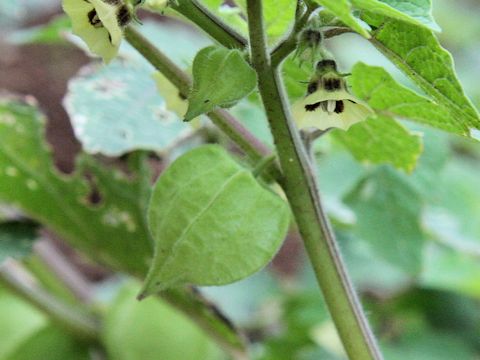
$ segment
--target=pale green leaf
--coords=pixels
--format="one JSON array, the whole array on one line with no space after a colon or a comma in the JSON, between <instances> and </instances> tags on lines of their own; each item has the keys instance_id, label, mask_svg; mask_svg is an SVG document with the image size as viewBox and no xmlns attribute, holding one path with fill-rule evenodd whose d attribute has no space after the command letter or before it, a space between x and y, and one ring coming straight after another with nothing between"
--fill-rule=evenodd
<instances>
[{"instance_id":1,"label":"pale green leaf","mask_svg":"<svg viewBox=\"0 0 480 360\"><path fill-rule=\"evenodd\" d=\"M357 63L352 70L352 75L350 79L350 83L353 91L357 96L367 101L371 107L380 113L391 116L398 116L412 120L438 128L452 132L465 135L469 133L464 123L452 115L446 107L442 104L438 104L431 100L425 97L420 95L396 82L383 68L379 67L370 66L363 63Z\"/></svg>"},{"instance_id":2,"label":"pale green leaf","mask_svg":"<svg viewBox=\"0 0 480 360\"><path fill-rule=\"evenodd\" d=\"M242 53L238 50L231 50L215 46L211 46L200 51L195 58L193 65L193 88L188 98L189 104L185 119L190 120L204 113L208 113L218 107L230 107L254 90L256 83L256 73L244 59Z\"/></svg>"},{"instance_id":3,"label":"pale green leaf","mask_svg":"<svg viewBox=\"0 0 480 360\"><path fill-rule=\"evenodd\" d=\"M269 42L272 42L279 38L287 32L293 23L295 17L296 1L286 0L262 0L263 8L263 12L265 27ZM235 2L243 11L246 15L246 0L235 0Z\"/></svg>"},{"instance_id":4,"label":"pale green leaf","mask_svg":"<svg viewBox=\"0 0 480 360\"><path fill-rule=\"evenodd\" d=\"M46 325L47 319L39 312L21 299L13 295L0 285L0 317L1 321L0 332L0 359L5 359L15 352L18 347L25 341Z\"/></svg>"},{"instance_id":5,"label":"pale green leaf","mask_svg":"<svg viewBox=\"0 0 480 360\"><path fill-rule=\"evenodd\" d=\"M427 328L404 334L382 347L386 359L393 360L449 360L453 359L464 360L472 360L476 358L476 353L469 341L459 336L453 332L449 333L437 331Z\"/></svg>"},{"instance_id":6,"label":"pale green leaf","mask_svg":"<svg viewBox=\"0 0 480 360\"><path fill-rule=\"evenodd\" d=\"M354 125L349 131L335 131L335 137L341 141L354 156L358 161L363 162L377 164L387 163L404 170L410 173L415 167L418 159L423 149L421 135L413 133L391 118L383 116L379 116Z\"/></svg>"},{"instance_id":7,"label":"pale green leaf","mask_svg":"<svg viewBox=\"0 0 480 360\"><path fill-rule=\"evenodd\" d=\"M246 19L243 15L243 9L239 7L235 6L225 5L223 0L203 0L202 2L208 9L214 13L219 17L227 24L241 34L248 37L248 27Z\"/></svg>"},{"instance_id":8,"label":"pale green leaf","mask_svg":"<svg viewBox=\"0 0 480 360\"><path fill-rule=\"evenodd\" d=\"M349 0L314 0L318 3L334 14L336 16L344 23L351 28L366 38L370 38L369 32L362 26L357 18L353 16L352 12L352 8L351 4Z\"/></svg>"},{"instance_id":9,"label":"pale green leaf","mask_svg":"<svg viewBox=\"0 0 480 360\"><path fill-rule=\"evenodd\" d=\"M421 266L424 238L420 226L420 218L422 202L414 188L393 170L387 166L378 168L364 178L345 198L346 203L356 212L357 222L352 230L354 234L366 241L377 255L392 264L410 274L417 274L420 270Z\"/></svg>"},{"instance_id":10,"label":"pale green leaf","mask_svg":"<svg viewBox=\"0 0 480 360\"><path fill-rule=\"evenodd\" d=\"M102 167L94 160L84 156L82 162L82 168L88 171L96 185L101 199L100 204L89 204L89 188L79 169L76 174L69 176L60 174L53 164L50 152L47 148L43 138L44 117L33 106L14 100L0 99L0 201L16 206L29 216L53 230L73 245L86 252L94 258L114 268L129 271L135 274L144 274L152 254L152 245L145 223L146 200L149 195L149 174L138 173L138 178L128 180L118 172Z\"/></svg>"},{"instance_id":11,"label":"pale green leaf","mask_svg":"<svg viewBox=\"0 0 480 360\"><path fill-rule=\"evenodd\" d=\"M480 268L478 254L461 252L453 247L435 243L431 243L426 249L424 259L424 267L420 279L421 285L427 288L432 288L458 292L473 297L480 298L480 283L478 280L480 277Z\"/></svg>"},{"instance_id":12,"label":"pale green leaf","mask_svg":"<svg viewBox=\"0 0 480 360\"><path fill-rule=\"evenodd\" d=\"M384 16L418 25L425 26L436 31L441 30L434 20L431 13L431 0L351 0L352 4L358 9L370 11Z\"/></svg>"},{"instance_id":13,"label":"pale green leaf","mask_svg":"<svg viewBox=\"0 0 480 360\"><path fill-rule=\"evenodd\" d=\"M39 359L58 360L87 360L91 359L90 355L90 351L88 347L85 343L75 339L63 330L53 325L47 325L31 335L29 338L24 340L11 355L1 360L35 360Z\"/></svg>"},{"instance_id":14,"label":"pale green leaf","mask_svg":"<svg viewBox=\"0 0 480 360\"><path fill-rule=\"evenodd\" d=\"M285 202L258 183L249 171L238 164L221 148L214 145L200 147L191 151L176 160L160 177L154 187L148 214L150 230L155 240L155 256L142 291L141 297L175 286L187 283L199 285L220 285L234 282L250 275L266 265L274 255L285 237L289 222L289 211Z\"/></svg>"},{"instance_id":15,"label":"pale green leaf","mask_svg":"<svg viewBox=\"0 0 480 360\"><path fill-rule=\"evenodd\" d=\"M16 258L17 259L30 255L33 243L37 238L36 229L36 225L32 223L22 222L7 222L3 223L0 223L0 264L8 257Z\"/></svg>"},{"instance_id":16,"label":"pale green leaf","mask_svg":"<svg viewBox=\"0 0 480 360\"><path fill-rule=\"evenodd\" d=\"M83 149L89 153L99 153L109 156L118 156L138 149L162 152L166 151L183 138L191 134L193 130L190 125L180 121L177 115L167 109L165 99L158 93L156 85L149 69L138 62L117 60L111 63L108 67L96 65L90 65L81 69L79 75L71 79L68 86L68 91L64 101L64 105L70 117L75 134L82 144Z\"/></svg>"},{"instance_id":17,"label":"pale green leaf","mask_svg":"<svg viewBox=\"0 0 480 360\"><path fill-rule=\"evenodd\" d=\"M218 360L223 359L222 353L219 349L205 334L202 330L198 328L186 317L158 298L151 298L139 303L134 297L138 293L139 287L131 283L123 287L110 306L106 314L102 337L109 357L116 360L160 359L165 360Z\"/></svg>"},{"instance_id":18,"label":"pale green leaf","mask_svg":"<svg viewBox=\"0 0 480 360\"><path fill-rule=\"evenodd\" d=\"M452 57L439 43L435 36L430 30L407 23L390 19L375 23L375 29L372 33L373 37L370 41L401 70L408 76L428 95L437 103L448 109L456 124L462 124L464 128L480 128L480 119L477 111L465 94L455 74Z\"/></svg>"}]
</instances>

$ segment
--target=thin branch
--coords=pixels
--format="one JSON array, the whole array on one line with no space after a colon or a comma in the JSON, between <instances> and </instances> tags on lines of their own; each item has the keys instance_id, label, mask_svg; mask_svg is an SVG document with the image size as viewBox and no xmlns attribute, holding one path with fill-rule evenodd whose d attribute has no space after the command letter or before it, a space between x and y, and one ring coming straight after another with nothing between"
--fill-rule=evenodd
<instances>
[{"instance_id":1,"label":"thin branch","mask_svg":"<svg viewBox=\"0 0 480 360\"><path fill-rule=\"evenodd\" d=\"M224 22L196 0L177 0L171 2L171 7L178 12L194 23L209 34L212 38L222 45L228 48L238 48L243 49L248 45L246 39L234 29Z\"/></svg>"},{"instance_id":2,"label":"thin branch","mask_svg":"<svg viewBox=\"0 0 480 360\"><path fill-rule=\"evenodd\" d=\"M192 287L190 292L186 289L181 291L177 289L170 289L161 293L160 297L168 302L173 306L180 309L212 338L226 350L231 355L234 360L243 360L248 358L245 343L245 339L238 329L236 329L229 319L225 317L215 305L210 303L195 289Z\"/></svg>"},{"instance_id":3,"label":"thin branch","mask_svg":"<svg viewBox=\"0 0 480 360\"><path fill-rule=\"evenodd\" d=\"M13 260L6 260L0 268L0 281L17 295L45 314L58 324L76 336L86 340L94 342L98 341L99 331L99 324L95 318L86 312L67 304L52 296L37 285L26 269L23 268L21 264Z\"/></svg>"},{"instance_id":4,"label":"thin branch","mask_svg":"<svg viewBox=\"0 0 480 360\"><path fill-rule=\"evenodd\" d=\"M125 31L125 37L130 44L135 48L158 70L174 85L177 87L183 97L188 97L192 81L190 77L133 27L128 27ZM260 141L247 129L231 115L226 110L215 110L207 114L215 125L221 130L255 163L271 153L271 150ZM275 180L281 178L281 173L277 164L273 163L268 170L268 175Z\"/></svg>"},{"instance_id":5,"label":"thin branch","mask_svg":"<svg viewBox=\"0 0 480 360\"><path fill-rule=\"evenodd\" d=\"M93 290L89 283L81 274L65 257L55 246L52 242L47 239L42 239L34 245L35 252L42 261L71 292L77 298L83 302L88 303L92 300Z\"/></svg>"},{"instance_id":6,"label":"thin branch","mask_svg":"<svg viewBox=\"0 0 480 360\"><path fill-rule=\"evenodd\" d=\"M339 252L334 235L320 199L314 174L298 133L293 123L285 93L279 74L271 63L267 48L263 20L261 0L247 0L248 20L251 50L251 58L259 80L259 89L275 142L284 176L283 188L289 201L320 287L347 354L351 360L378 360L382 358L347 273Z\"/></svg>"}]
</instances>

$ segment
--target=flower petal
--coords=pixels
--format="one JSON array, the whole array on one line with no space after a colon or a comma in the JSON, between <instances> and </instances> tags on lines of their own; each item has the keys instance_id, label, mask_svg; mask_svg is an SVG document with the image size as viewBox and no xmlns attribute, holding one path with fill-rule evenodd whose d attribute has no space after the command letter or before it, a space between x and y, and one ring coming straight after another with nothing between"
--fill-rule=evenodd
<instances>
[{"instance_id":1,"label":"flower petal","mask_svg":"<svg viewBox=\"0 0 480 360\"><path fill-rule=\"evenodd\" d=\"M105 63L109 62L117 55L119 46L121 41L122 33L121 29L116 18L116 6L107 4L100 0L90 0L90 2L82 0L63 0L63 8L65 12L70 18L72 22L73 33L82 38L92 52L102 57ZM91 23L89 19L89 13L95 10L103 26L96 26Z\"/></svg>"},{"instance_id":2,"label":"flower petal","mask_svg":"<svg viewBox=\"0 0 480 360\"><path fill-rule=\"evenodd\" d=\"M329 101L322 97L311 96L317 94L315 93L300 101L297 102L293 105L292 110L293 116L299 128L313 127L321 130L325 130L332 127L339 128L346 130L351 126L356 123L364 120L374 113L369 107L358 99L352 100L345 98L342 99L335 97L328 100L335 100L338 102L342 102L341 107L341 112L328 112L326 108L319 106L308 112L305 108L306 105L316 104L314 103L317 102ZM349 98L355 98L349 94Z\"/></svg>"}]
</instances>

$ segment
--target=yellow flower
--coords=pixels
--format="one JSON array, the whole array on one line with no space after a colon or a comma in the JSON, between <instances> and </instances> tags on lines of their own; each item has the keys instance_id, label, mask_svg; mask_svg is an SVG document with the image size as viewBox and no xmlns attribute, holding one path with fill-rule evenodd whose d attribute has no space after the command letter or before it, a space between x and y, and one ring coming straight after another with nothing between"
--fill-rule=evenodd
<instances>
[{"instance_id":1,"label":"yellow flower","mask_svg":"<svg viewBox=\"0 0 480 360\"><path fill-rule=\"evenodd\" d=\"M339 128L346 130L354 124L367 119L369 116L374 114L373 110L364 102L354 96L348 91L344 78L337 72L335 63L331 60L322 60L317 66L317 76L309 83L307 95L304 99L296 102L292 107L293 116L299 128L305 128L312 127L322 130L326 130L330 128Z\"/></svg>"},{"instance_id":2,"label":"yellow flower","mask_svg":"<svg viewBox=\"0 0 480 360\"><path fill-rule=\"evenodd\" d=\"M63 0L63 8L72 21L73 33L82 38L92 52L102 57L105 63L109 62L117 55L123 34L123 27L127 25L132 19L132 13L131 6L126 5L122 0Z\"/></svg>"}]
</instances>

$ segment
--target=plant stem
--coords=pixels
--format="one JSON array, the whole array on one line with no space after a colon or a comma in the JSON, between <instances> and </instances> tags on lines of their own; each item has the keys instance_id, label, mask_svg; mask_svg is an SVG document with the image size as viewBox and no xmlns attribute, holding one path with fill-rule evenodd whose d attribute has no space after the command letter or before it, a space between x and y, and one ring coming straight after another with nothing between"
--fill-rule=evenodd
<instances>
[{"instance_id":1,"label":"plant stem","mask_svg":"<svg viewBox=\"0 0 480 360\"><path fill-rule=\"evenodd\" d=\"M51 240L47 239L43 239L34 244L34 249L39 258L48 268L60 283L70 290L75 297L84 303L88 303L92 301L93 295L93 288L86 279L57 248Z\"/></svg>"},{"instance_id":2,"label":"plant stem","mask_svg":"<svg viewBox=\"0 0 480 360\"><path fill-rule=\"evenodd\" d=\"M175 86L176 86L183 97L188 97L192 81L190 77L133 27L130 26L125 29L125 37L130 44L140 53ZM271 150L260 141L239 122L225 110L219 109L211 112L207 114L214 124L221 130L255 163L271 153ZM273 162L268 170L268 175L275 180L281 178L281 173L277 164Z\"/></svg>"},{"instance_id":3,"label":"plant stem","mask_svg":"<svg viewBox=\"0 0 480 360\"><path fill-rule=\"evenodd\" d=\"M176 289L171 289L162 292L160 296L175 307L179 308L212 338L226 350L231 355L234 360L247 359L245 340L238 330L234 327L230 320L223 315L215 306L202 297L198 291L180 291ZM221 321L217 321L220 317Z\"/></svg>"},{"instance_id":4,"label":"plant stem","mask_svg":"<svg viewBox=\"0 0 480 360\"><path fill-rule=\"evenodd\" d=\"M222 45L228 48L235 48L244 49L247 45L247 40L235 30L222 21L196 0L177 0L171 2L171 8L175 10L193 22L202 29L203 29L215 40Z\"/></svg>"},{"instance_id":5,"label":"plant stem","mask_svg":"<svg viewBox=\"0 0 480 360\"><path fill-rule=\"evenodd\" d=\"M247 0L247 8L251 50L251 58L259 79L259 89L274 139L284 176L283 188L289 201L315 273L331 315L349 358L353 360L378 360L382 358L347 273L339 252L334 235L321 203L314 175L297 131L292 121L284 91L277 69L272 66L268 55L264 29L261 0Z\"/></svg>"},{"instance_id":6,"label":"plant stem","mask_svg":"<svg viewBox=\"0 0 480 360\"><path fill-rule=\"evenodd\" d=\"M8 259L0 268L0 282L4 284L16 294L27 301L36 308L44 313L61 326L76 336L83 339L94 342L98 341L99 332L97 320L93 317L85 312L71 306L52 296L36 285L33 279L29 275L26 269L23 268L20 263Z\"/></svg>"}]
</instances>

